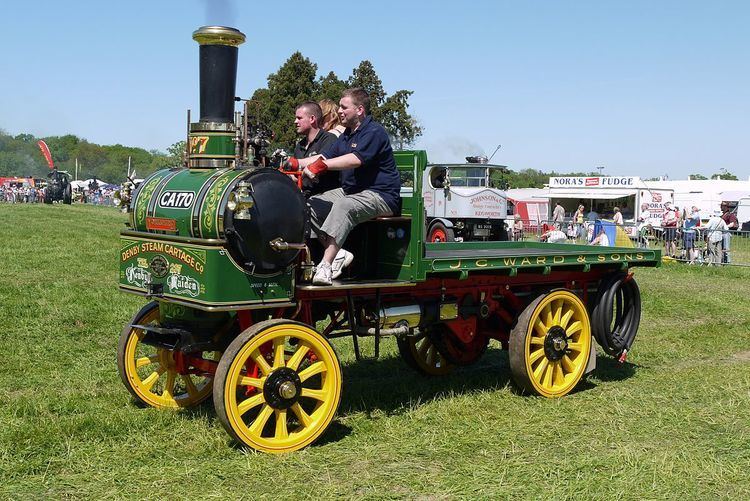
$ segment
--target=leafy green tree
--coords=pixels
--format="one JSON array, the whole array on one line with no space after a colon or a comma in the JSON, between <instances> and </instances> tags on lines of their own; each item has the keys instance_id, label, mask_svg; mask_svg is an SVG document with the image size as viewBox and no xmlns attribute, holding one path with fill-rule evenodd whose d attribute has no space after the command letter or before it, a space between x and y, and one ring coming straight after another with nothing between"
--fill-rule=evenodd
<instances>
[{"instance_id":1,"label":"leafy green tree","mask_svg":"<svg viewBox=\"0 0 750 501\"><path fill-rule=\"evenodd\" d=\"M721 168L719 172L710 177L713 179L732 180L738 180L737 176L728 171L724 168Z\"/></svg>"},{"instance_id":2,"label":"leafy green tree","mask_svg":"<svg viewBox=\"0 0 750 501\"><path fill-rule=\"evenodd\" d=\"M347 82L349 88L360 87L368 92L370 99L370 109L368 111L376 121L382 122L382 119L380 107L384 104L386 98L386 94L382 86L382 83L370 61L364 60L353 71Z\"/></svg>"},{"instance_id":3,"label":"leafy green tree","mask_svg":"<svg viewBox=\"0 0 750 501\"><path fill-rule=\"evenodd\" d=\"M317 96L318 100L326 99L330 99L336 102L338 102L343 92L347 87L347 83L339 79L333 71L331 71L324 77L320 77L317 83Z\"/></svg>"},{"instance_id":4,"label":"leafy green tree","mask_svg":"<svg viewBox=\"0 0 750 501\"><path fill-rule=\"evenodd\" d=\"M35 142L36 138L33 135L25 133L21 133L23 134L19 134L14 138L18 141L29 143Z\"/></svg>"},{"instance_id":5,"label":"leafy green tree","mask_svg":"<svg viewBox=\"0 0 750 501\"><path fill-rule=\"evenodd\" d=\"M0 176L18 176L23 177L27 176L40 177L45 174L40 165L36 163L30 155L20 152L16 152L0 151Z\"/></svg>"},{"instance_id":6,"label":"leafy green tree","mask_svg":"<svg viewBox=\"0 0 750 501\"><path fill-rule=\"evenodd\" d=\"M184 140L171 145L166 153L155 150L147 151L142 148L126 146L118 144L102 146L92 143L71 134L43 138L50 148L56 166L74 175L76 159L80 164L79 178L96 177L107 182L117 183L123 181L127 173L128 160L137 172L138 177L142 177L158 169L175 166L181 163ZM45 177L49 170L45 160L36 144L37 138L29 134L20 134L14 137L0 130L0 176L22 176Z\"/></svg>"},{"instance_id":7,"label":"leafy green tree","mask_svg":"<svg viewBox=\"0 0 750 501\"><path fill-rule=\"evenodd\" d=\"M275 141L288 147L297 140L294 122L294 113L297 105L316 96L317 87L315 81L317 66L299 52L295 52L281 67L276 73L272 73L268 78L268 88L256 90L252 97L255 119L267 125L275 133Z\"/></svg>"},{"instance_id":8,"label":"leafy green tree","mask_svg":"<svg viewBox=\"0 0 750 501\"><path fill-rule=\"evenodd\" d=\"M370 113L374 119L382 123L399 146L408 145L424 132L422 128L408 112L408 100L413 91L399 90L391 96L387 95L371 62L364 60L353 70L352 74L346 81L342 80L332 71L316 79L317 66L299 52L295 52L281 67L277 72L269 75L267 88L260 88L253 93L250 105L251 121L266 124L275 134L274 147L291 148L298 138L294 126L294 111L297 105L306 100L318 101L325 98L338 101L343 91L349 87L361 87L369 92L371 100Z\"/></svg>"},{"instance_id":9,"label":"leafy green tree","mask_svg":"<svg viewBox=\"0 0 750 501\"><path fill-rule=\"evenodd\" d=\"M167 148L167 159L175 165L179 165L183 162L186 150L186 142L184 139L173 144Z\"/></svg>"},{"instance_id":10,"label":"leafy green tree","mask_svg":"<svg viewBox=\"0 0 750 501\"><path fill-rule=\"evenodd\" d=\"M400 90L388 97L380 108L380 121L385 128L390 132L393 137L395 148L402 149L406 146L410 145L423 131L422 127L418 125L417 121L408 113L408 100L414 91Z\"/></svg>"},{"instance_id":11,"label":"leafy green tree","mask_svg":"<svg viewBox=\"0 0 750 501\"><path fill-rule=\"evenodd\" d=\"M697 174L690 174L689 177L690 179L695 180L707 180L708 178L703 175L699 173L695 173Z\"/></svg>"}]
</instances>

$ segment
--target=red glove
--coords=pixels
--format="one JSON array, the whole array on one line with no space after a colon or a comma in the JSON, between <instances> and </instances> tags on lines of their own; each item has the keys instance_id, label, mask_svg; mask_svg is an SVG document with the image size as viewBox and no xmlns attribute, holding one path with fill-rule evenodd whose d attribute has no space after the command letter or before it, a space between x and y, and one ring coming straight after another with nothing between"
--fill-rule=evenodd
<instances>
[{"instance_id":1,"label":"red glove","mask_svg":"<svg viewBox=\"0 0 750 501\"><path fill-rule=\"evenodd\" d=\"M296 158L290 158L284 162L282 166L283 170L293 172L295 172L299 170L299 160Z\"/></svg>"},{"instance_id":2,"label":"red glove","mask_svg":"<svg viewBox=\"0 0 750 501\"><path fill-rule=\"evenodd\" d=\"M328 170L328 166L325 162L321 156L316 161L306 167L312 174L317 175L324 172Z\"/></svg>"}]
</instances>

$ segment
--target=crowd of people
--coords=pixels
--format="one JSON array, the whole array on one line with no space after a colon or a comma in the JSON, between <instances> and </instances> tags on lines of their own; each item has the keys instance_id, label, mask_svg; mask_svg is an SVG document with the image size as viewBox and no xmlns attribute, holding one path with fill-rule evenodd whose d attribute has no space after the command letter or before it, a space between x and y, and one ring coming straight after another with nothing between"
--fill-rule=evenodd
<instances>
[{"instance_id":1,"label":"crowd of people","mask_svg":"<svg viewBox=\"0 0 750 501\"><path fill-rule=\"evenodd\" d=\"M42 187L38 188L34 186L15 185L8 184L6 185L0 186L0 201L8 203L43 203L45 197L46 189Z\"/></svg>"},{"instance_id":2,"label":"crowd of people","mask_svg":"<svg viewBox=\"0 0 750 501\"><path fill-rule=\"evenodd\" d=\"M720 214L716 213L710 217L704 226L702 222L699 208L695 205L688 209L681 209L668 202L662 217L662 237L664 244L664 255L673 258L683 260L691 264L702 262L712 265L727 264L731 262L730 246L733 231L739 230L739 222L735 213L728 202L722 202L720 206ZM705 243L705 246L697 244L701 242Z\"/></svg>"},{"instance_id":3,"label":"crowd of people","mask_svg":"<svg viewBox=\"0 0 750 501\"><path fill-rule=\"evenodd\" d=\"M670 202L666 202L659 222L654 225L652 215L647 204L643 204L638 218L631 229L639 244L648 246L653 241L663 242L665 256L690 263L705 263L710 265L727 264L731 262L730 248L732 236L740 227L735 211L729 202L721 202L720 213L716 213L707 220L702 220L699 208L695 205L681 210ZM590 245L615 245L607 234L603 225L595 225L600 219L599 213L593 208L587 213L584 205L580 204L570 219L566 218L564 208L558 202L552 212L552 220L547 224L541 224L539 236L540 241L552 243L563 243L583 240ZM513 240L524 240L525 222L516 214L510 227ZM609 223L615 226L624 226L623 214L620 208L615 206L610 213Z\"/></svg>"},{"instance_id":4,"label":"crowd of people","mask_svg":"<svg viewBox=\"0 0 750 501\"><path fill-rule=\"evenodd\" d=\"M44 203L47 196L47 189L43 186L34 186L17 183L13 183L0 186L0 202L5 203ZM73 190L72 199L73 203L87 203L95 205L114 206L113 199L115 189L100 188L95 189L81 189Z\"/></svg>"}]
</instances>

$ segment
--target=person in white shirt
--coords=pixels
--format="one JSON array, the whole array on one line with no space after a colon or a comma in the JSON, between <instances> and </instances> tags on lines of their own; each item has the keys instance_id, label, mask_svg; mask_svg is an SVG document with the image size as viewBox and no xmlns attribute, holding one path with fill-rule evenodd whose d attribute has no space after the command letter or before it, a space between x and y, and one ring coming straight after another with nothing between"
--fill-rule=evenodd
<instances>
[{"instance_id":1,"label":"person in white shirt","mask_svg":"<svg viewBox=\"0 0 750 501\"><path fill-rule=\"evenodd\" d=\"M721 264L722 260L722 246L723 234L729 229L721 216L713 215L709 220L705 229L705 233L707 237L707 246L709 257L709 266L713 264Z\"/></svg>"},{"instance_id":2,"label":"person in white shirt","mask_svg":"<svg viewBox=\"0 0 750 501\"><path fill-rule=\"evenodd\" d=\"M565 215L565 210L558 200L553 211L553 224L558 230L562 229L562 225Z\"/></svg>"},{"instance_id":3,"label":"person in white shirt","mask_svg":"<svg viewBox=\"0 0 750 501\"><path fill-rule=\"evenodd\" d=\"M617 225L623 225L624 223L622 214L619 207L614 207L613 212L614 210L613 223Z\"/></svg>"},{"instance_id":4,"label":"person in white shirt","mask_svg":"<svg viewBox=\"0 0 750 501\"><path fill-rule=\"evenodd\" d=\"M553 229L543 233L540 237L540 242L557 243L563 243L567 242L568 238L566 234L559 230Z\"/></svg>"},{"instance_id":5,"label":"person in white shirt","mask_svg":"<svg viewBox=\"0 0 750 501\"><path fill-rule=\"evenodd\" d=\"M598 235L591 241L589 245L610 246L610 242L608 237L603 226L602 226L599 231Z\"/></svg>"},{"instance_id":6,"label":"person in white shirt","mask_svg":"<svg viewBox=\"0 0 750 501\"><path fill-rule=\"evenodd\" d=\"M675 257L676 251L676 244L678 220L678 213L670 202L664 202L665 211L662 217L663 238L664 242L665 255L671 257Z\"/></svg>"}]
</instances>

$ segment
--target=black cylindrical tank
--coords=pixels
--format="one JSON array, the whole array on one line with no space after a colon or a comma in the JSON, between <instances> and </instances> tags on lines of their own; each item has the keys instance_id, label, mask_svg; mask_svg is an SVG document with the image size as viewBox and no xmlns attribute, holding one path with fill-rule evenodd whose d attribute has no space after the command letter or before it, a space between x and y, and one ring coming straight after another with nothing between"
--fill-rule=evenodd
<instances>
[{"instance_id":1,"label":"black cylindrical tank","mask_svg":"<svg viewBox=\"0 0 750 501\"><path fill-rule=\"evenodd\" d=\"M195 31L192 38L200 44L199 54L200 70L200 122L229 123L233 122L233 118L238 54L238 46L245 41L245 35L239 31L233 28L218 26L205 26Z\"/></svg>"}]
</instances>

